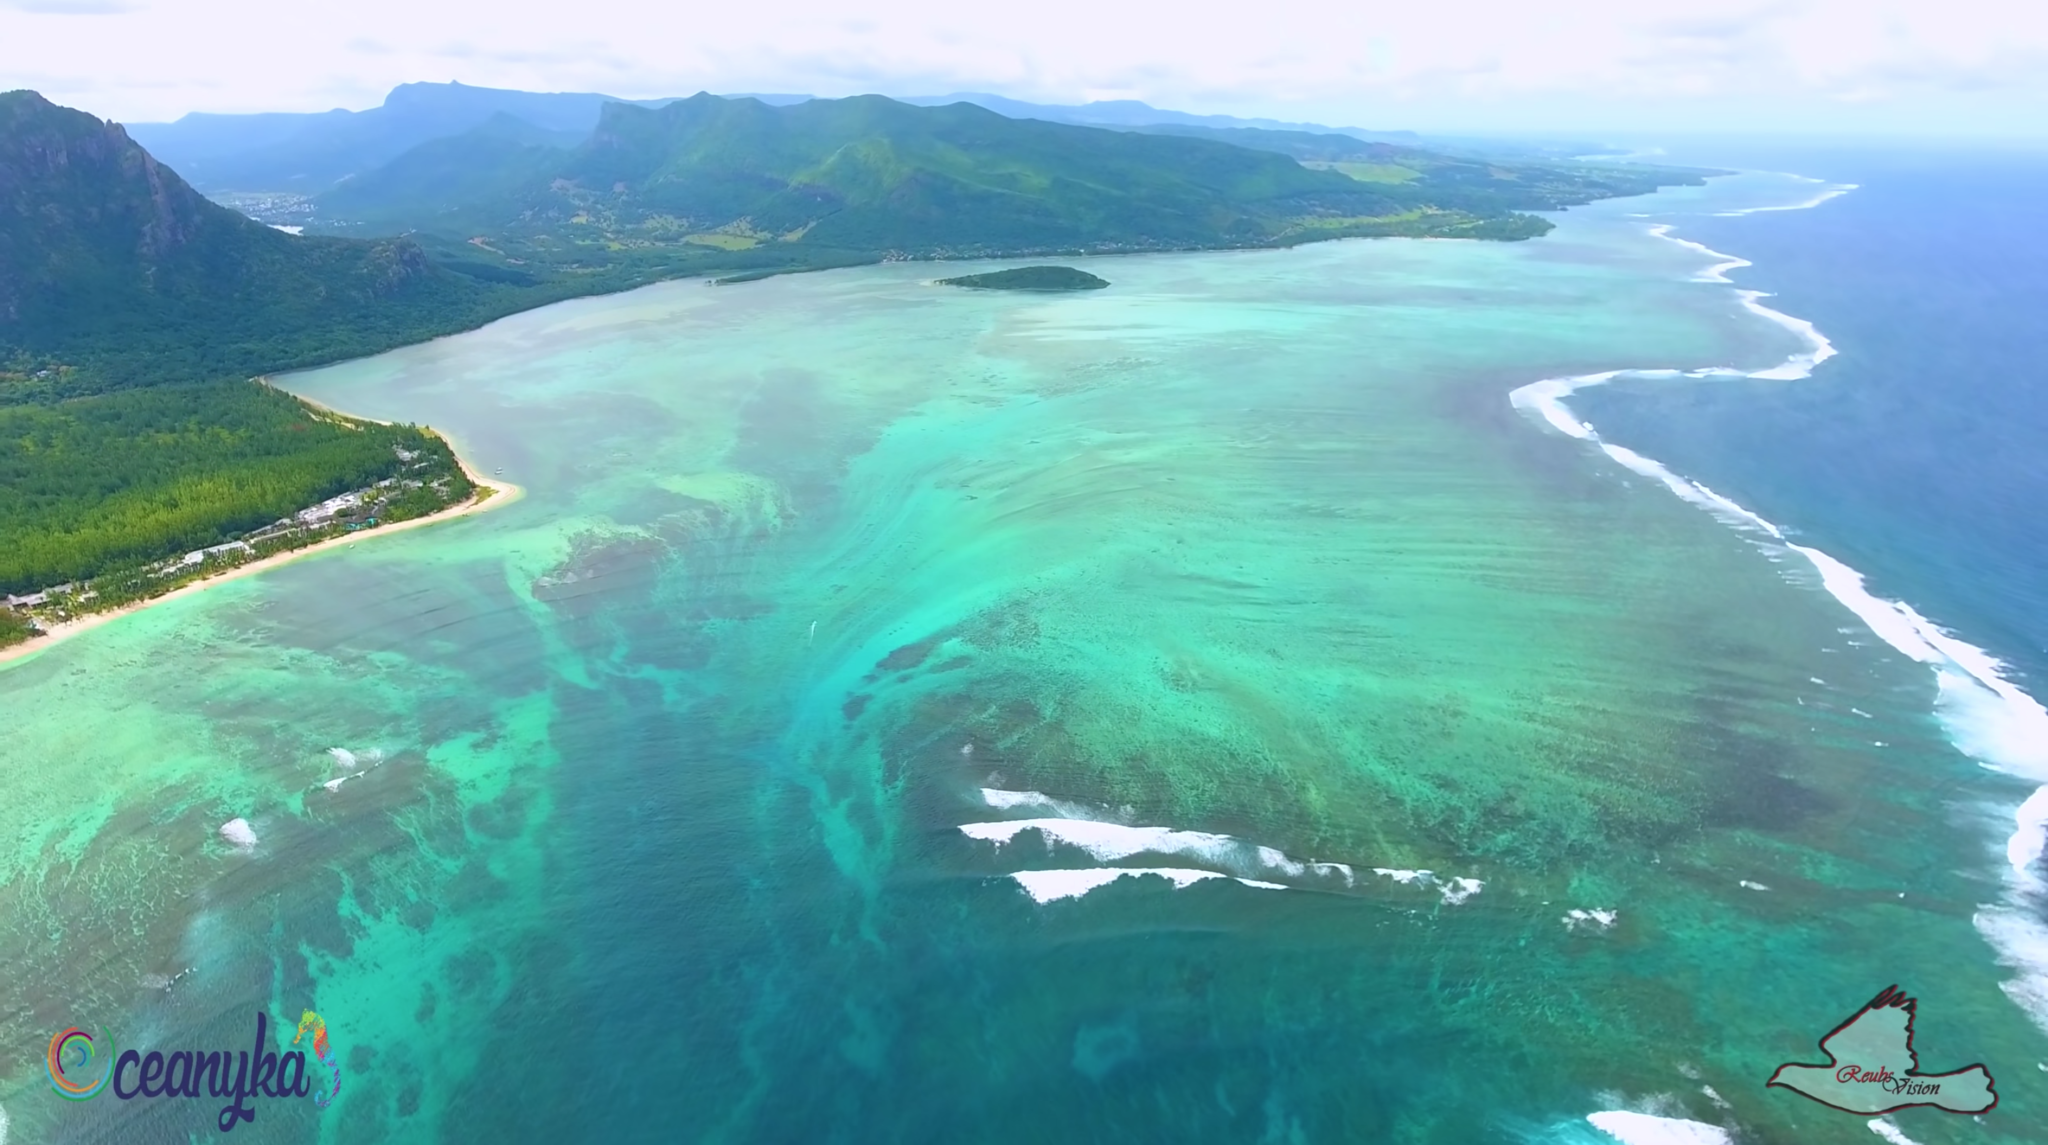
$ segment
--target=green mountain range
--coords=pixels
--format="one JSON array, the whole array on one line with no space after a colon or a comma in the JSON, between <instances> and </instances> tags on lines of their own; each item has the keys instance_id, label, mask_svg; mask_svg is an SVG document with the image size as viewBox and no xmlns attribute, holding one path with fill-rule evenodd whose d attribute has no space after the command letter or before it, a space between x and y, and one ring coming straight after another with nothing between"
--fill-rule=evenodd
<instances>
[{"instance_id":1,"label":"green mountain range","mask_svg":"<svg viewBox=\"0 0 2048 1145\"><path fill-rule=\"evenodd\" d=\"M614 101L658 108L672 99L628 100L592 93L539 93L447 83L409 83L393 89L380 106L360 111L335 110L317 113L189 114L174 122L129 124L130 136L206 193L290 193L304 196L322 193L343 179L372 170L417 145L469 131L495 116L506 115L580 142L596 125L603 105ZM1256 129L1352 137L1457 153L1478 151L1494 158L1558 159L1599 150L1594 144L1551 145L1422 137L1411 131L1377 131L1215 115L1194 115L1124 99L1076 105L1037 104L986 93L960 93L899 99L916 107L972 103L1008 117L1123 130L1149 131L1167 128ZM780 106L811 101L808 95L731 95Z\"/></svg>"},{"instance_id":2,"label":"green mountain range","mask_svg":"<svg viewBox=\"0 0 2048 1145\"><path fill-rule=\"evenodd\" d=\"M589 139L564 152L501 127L428 143L315 199L314 224L347 234L411 230L475 239L478 249L511 250L529 262L634 261L637 252L689 243L801 262L784 244L836 258L855 252L937 257L1276 245L1342 236L1391 234L1523 238L1543 233L1550 224L1522 213L1699 179L1697 171L1554 164L1491 165L1403 146L1314 133L1165 126L1129 132L1005 117L968 103L922 108L875 96L782 105L702 94L655 108L608 104Z\"/></svg>"}]
</instances>

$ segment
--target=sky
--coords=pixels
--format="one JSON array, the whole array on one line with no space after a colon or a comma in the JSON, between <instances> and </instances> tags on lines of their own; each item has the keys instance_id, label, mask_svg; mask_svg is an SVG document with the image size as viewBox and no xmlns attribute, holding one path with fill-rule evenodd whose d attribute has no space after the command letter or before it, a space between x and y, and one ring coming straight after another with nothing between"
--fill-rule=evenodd
<instances>
[{"instance_id":1,"label":"sky","mask_svg":"<svg viewBox=\"0 0 2048 1145\"><path fill-rule=\"evenodd\" d=\"M423 80L643 98L713 92L928 95L971 90L1059 104L1134 97L1162 107L1384 129L1654 132L1777 132L2048 137L2048 0L1268 0L1226 7L1207 0L1032 0L1024 5L943 0L779 0L765 5L677 0L347 0L0 0L0 88L32 87L55 101L127 122L167 121L187 112L305 111L376 106L395 84Z\"/></svg>"}]
</instances>

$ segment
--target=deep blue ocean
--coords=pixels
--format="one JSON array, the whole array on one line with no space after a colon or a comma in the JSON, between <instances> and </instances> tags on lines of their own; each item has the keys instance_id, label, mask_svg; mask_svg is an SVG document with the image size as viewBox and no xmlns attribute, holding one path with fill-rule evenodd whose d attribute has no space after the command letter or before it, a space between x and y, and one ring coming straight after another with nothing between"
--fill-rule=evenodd
<instances>
[{"instance_id":1,"label":"deep blue ocean","mask_svg":"<svg viewBox=\"0 0 2048 1145\"><path fill-rule=\"evenodd\" d=\"M1669 149L1670 161L1797 173L1858 188L1811 209L1680 220L1673 234L1753 262L1728 274L1738 286L1770 292L1769 306L1813 322L1840 350L1810 378L1794 381L1631 382L1579 393L1573 404L1611 440L1625 443L1722 492L1863 572L1876 595L1904 602L2009 664L2011 678L2038 698L2048 684L2048 225L2048 150L1695 143Z\"/></svg>"}]
</instances>

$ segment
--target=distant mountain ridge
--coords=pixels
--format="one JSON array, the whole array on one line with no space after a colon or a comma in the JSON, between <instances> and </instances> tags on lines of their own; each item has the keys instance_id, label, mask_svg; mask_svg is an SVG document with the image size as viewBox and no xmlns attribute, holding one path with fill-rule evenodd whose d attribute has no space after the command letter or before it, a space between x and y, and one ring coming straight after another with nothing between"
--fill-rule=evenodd
<instances>
[{"instance_id":1,"label":"distant mountain ridge","mask_svg":"<svg viewBox=\"0 0 2048 1145\"><path fill-rule=\"evenodd\" d=\"M1195 128L1133 133L1003 116L967 102L923 108L876 96L770 105L702 94L654 108L608 104L589 140L565 153L470 135L426 144L386 167L353 178L314 201L326 219L484 239L548 237L548 249L596 238L629 249L692 241L737 250L777 247L894 253L916 257L1263 245L1348 234L1429 233L1527 237L1548 225L1490 203L1480 212L1431 207L1408 192L1305 166L1276 147L1248 147L1192 134L1220 132ZM1302 136L1339 142L1338 157L1396 157L1420 152L1336 136ZM458 197L446 190L476 172L493 173Z\"/></svg>"},{"instance_id":2,"label":"distant mountain ridge","mask_svg":"<svg viewBox=\"0 0 2048 1145\"><path fill-rule=\"evenodd\" d=\"M214 115L196 112L169 124L131 124L130 136L206 191L289 191L313 195L349 176L373 169L423 143L473 130L498 116L510 116L542 131L586 135L596 124L603 106L612 102L657 107L670 100L631 101L596 93L537 93L458 84L410 83L394 88L381 106L358 112L341 110L300 114Z\"/></svg>"},{"instance_id":3,"label":"distant mountain ridge","mask_svg":"<svg viewBox=\"0 0 2048 1145\"><path fill-rule=\"evenodd\" d=\"M381 106L360 111L335 110L315 113L189 114L172 123L129 124L130 136L205 191L319 194L344 179L370 171L420 144L474 130L496 115L511 116L544 131L581 136L595 129L604 103L616 102L654 109L676 101L677 97L634 100L593 93L539 93L447 83L408 83L393 89ZM1009 118L1158 133L1172 130L1300 132L1446 150L1483 150L1534 157L1587 152L1593 145L1552 148L1474 140L1427 138L1411 131L1368 129L1173 111L1134 100L1099 101L1076 105L1039 104L988 93L957 93L949 95L904 97L895 102L930 107L969 102ZM819 100L805 94L734 94L723 97L785 107Z\"/></svg>"},{"instance_id":4,"label":"distant mountain ridge","mask_svg":"<svg viewBox=\"0 0 2048 1145\"><path fill-rule=\"evenodd\" d=\"M515 140L517 129L433 141L318 196L306 207L314 227L341 234L415 233L459 241L525 267L540 263L569 268L642 259L673 266L673 251L689 243L779 263L802 262L826 252L929 258L1261 246L1352 236L1401 235L1511 239L1542 235L1551 224L1528 213L1699 179L1697 172L1473 159L1349 136L1265 129L1170 125L1124 130L1007 117L967 102L922 107L876 96L780 103L702 94L654 108L607 104L591 137L566 152Z\"/></svg>"},{"instance_id":5,"label":"distant mountain ridge","mask_svg":"<svg viewBox=\"0 0 2048 1145\"><path fill-rule=\"evenodd\" d=\"M1028 118L1099 127L1124 128L1166 125L1179 125L1226 129L1247 128L1343 135L1366 140L1413 143L1422 138L1416 132L1401 130L1387 131L1221 115L1205 115L1158 108L1137 100L1094 101L1077 105L1040 104L988 93L966 92L937 96L902 97L901 102L922 106L935 106L960 102L972 103L1012 118Z\"/></svg>"}]
</instances>

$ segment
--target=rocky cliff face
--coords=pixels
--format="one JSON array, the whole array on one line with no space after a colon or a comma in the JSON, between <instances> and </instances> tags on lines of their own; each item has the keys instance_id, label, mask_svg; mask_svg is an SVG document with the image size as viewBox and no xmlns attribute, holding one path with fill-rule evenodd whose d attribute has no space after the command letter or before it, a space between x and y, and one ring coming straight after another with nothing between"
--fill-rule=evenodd
<instances>
[{"instance_id":1,"label":"rocky cliff face","mask_svg":"<svg viewBox=\"0 0 2048 1145\"><path fill-rule=\"evenodd\" d=\"M32 91L0 93L0 404L13 383L61 375L98 388L261 372L391 344L415 330L437 332L462 322L488 288L438 268L417 243L405 238L364 241L285 234L211 201L131 139L120 125L52 104Z\"/></svg>"},{"instance_id":2,"label":"rocky cliff face","mask_svg":"<svg viewBox=\"0 0 2048 1145\"><path fill-rule=\"evenodd\" d=\"M62 272L48 257L66 248L91 247L107 255L126 251L146 271L192 241L206 226L230 226L247 221L206 200L132 141L122 126L53 105L31 91L0 94L0 290L16 295L31 281Z\"/></svg>"},{"instance_id":3,"label":"rocky cliff face","mask_svg":"<svg viewBox=\"0 0 2048 1145\"><path fill-rule=\"evenodd\" d=\"M67 292L67 284L89 275L102 290L125 281L152 292L193 289L195 277L244 278L259 273L260 264L293 261L295 253L333 258L334 240L298 240L208 200L132 140L121 125L49 103L34 91L0 93L0 320L19 320L36 293ZM361 272L346 294L384 297L433 272L425 253L408 239L357 245Z\"/></svg>"}]
</instances>

